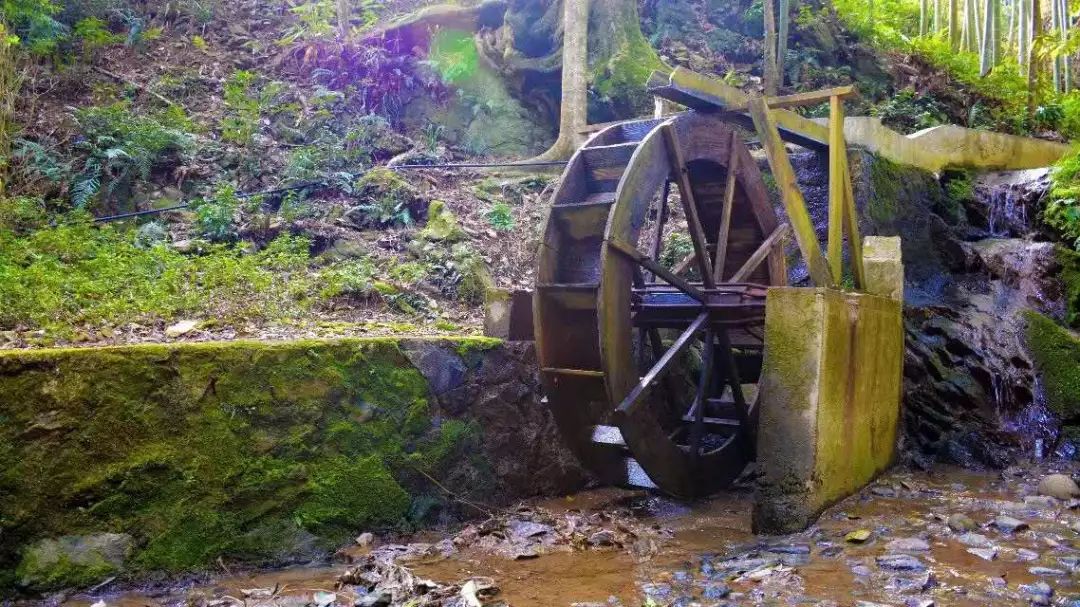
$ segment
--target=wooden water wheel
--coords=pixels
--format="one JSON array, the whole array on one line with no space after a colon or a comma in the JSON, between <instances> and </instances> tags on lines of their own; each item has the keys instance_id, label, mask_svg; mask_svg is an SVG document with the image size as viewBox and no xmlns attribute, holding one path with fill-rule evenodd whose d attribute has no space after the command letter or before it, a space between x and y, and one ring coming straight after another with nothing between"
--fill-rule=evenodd
<instances>
[{"instance_id":1,"label":"wooden water wheel","mask_svg":"<svg viewBox=\"0 0 1080 607\"><path fill-rule=\"evenodd\" d=\"M666 120L645 120L614 125L598 133L572 157L553 199L540 252L534 308L538 354L546 396L562 434L581 461L607 483L656 487L681 498L705 495L731 483L754 456L757 393L764 343L765 294L768 286L787 284L781 241L787 230L770 205L762 176L734 125L724 122L722 115L691 112ZM667 243L689 237L692 253L667 266L660 257L676 249Z\"/></svg>"}]
</instances>

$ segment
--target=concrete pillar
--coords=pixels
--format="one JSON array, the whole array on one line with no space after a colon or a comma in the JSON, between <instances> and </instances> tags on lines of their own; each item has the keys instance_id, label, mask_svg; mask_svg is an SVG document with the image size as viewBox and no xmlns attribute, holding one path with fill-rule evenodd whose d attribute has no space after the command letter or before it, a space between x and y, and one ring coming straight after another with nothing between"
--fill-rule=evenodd
<instances>
[{"instance_id":1,"label":"concrete pillar","mask_svg":"<svg viewBox=\"0 0 1080 607\"><path fill-rule=\"evenodd\" d=\"M904 346L902 320L902 268L899 252L899 239L875 239L865 254L870 293L850 293L832 289L779 287L769 290L766 307L766 341L758 438L758 461L762 474L756 494L753 516L754 530L761 533L791 533L808 527L824 508L860 489L894 461L900 406Z\"/></svg>"}]
</instances>

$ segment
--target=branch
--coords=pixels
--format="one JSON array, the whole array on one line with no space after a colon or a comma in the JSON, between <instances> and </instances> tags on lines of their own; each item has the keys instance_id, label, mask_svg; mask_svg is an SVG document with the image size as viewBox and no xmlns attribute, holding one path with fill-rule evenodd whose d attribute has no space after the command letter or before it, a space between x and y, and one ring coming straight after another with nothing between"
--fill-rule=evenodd
<instances>
[{"instance_id":1,"label":"branch","mask_svg":"<svg viewBox=\"0 0 1080 607\"><path fill-rule=\"evenodd\" d=\"M106 76L135 88L149 95L170 106L180 107L179 104L154 91L147 86L130 80L123 76L97 66L92 66L91 69Z\"/></svg>"}]
</instances>

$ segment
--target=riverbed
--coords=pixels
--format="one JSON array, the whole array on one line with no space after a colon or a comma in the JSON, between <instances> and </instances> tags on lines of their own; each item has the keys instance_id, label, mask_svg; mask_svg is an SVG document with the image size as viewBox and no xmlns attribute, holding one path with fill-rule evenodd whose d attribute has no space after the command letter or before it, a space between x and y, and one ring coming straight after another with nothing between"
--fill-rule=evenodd
<instances>
[{"instance_id":1,"label":"riverbed","mask_svg":"<svg viewBox=\"0 0 1080 607\"><path fill-rule=\"evenodd\" d=\"M336 563L230 575L172 586L128 590L106 589L51 600L73 607L196 605L223 607L234 605L315 606L434 605L510 605L517 607L588 605L848 605L871 606L1080 605L1080 503L1036 495L1037 482L1049 472L1078 473L1075 462L1039 461L1001 471L973 471L939 465L928 471L894 470L859 493L831 507L804 533L775 537L754 536L750 526L751 491L743 488L689 505L640 491L602 488L554 499L535 500L445 532L427 532L393 546L376 537L338 552ZM375 583L386 572L409 576L410 587Z\"/></svg>"}]
</instances>

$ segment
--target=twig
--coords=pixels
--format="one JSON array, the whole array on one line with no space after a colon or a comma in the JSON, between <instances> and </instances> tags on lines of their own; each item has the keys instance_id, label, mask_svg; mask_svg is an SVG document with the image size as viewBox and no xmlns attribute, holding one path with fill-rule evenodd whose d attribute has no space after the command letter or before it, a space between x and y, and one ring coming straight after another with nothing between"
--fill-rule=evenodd
<instances>
[{"instance_id":1,"label":"twig","mask_svg":"<svg viewBox=\"0 0 1080 607\"><path fill-rule=\"evenodd\" d=\"M494 516L497 511L497 509L484 505L479 505L464 498L458 494L450 490L437 480L427 473L415 466L411 466L414 470L425 477L454 500L478 510L484 514L490 516Z\"/></svg>"},{"instance_id":2,"label":"twig","mask_svg":"<svg viewBox=\"0 0 1080 607\"><path fill-rule=\"evenodd\" d=\"M108 578L100 583L87 590L86 593L91 595L98 591L107 586L117 579L117 576L113 576Z\"/></svg>"},{"instance_id":3,"label":"twig","mask_svg":"<svg viewBox=\"0 0 1080 607\"><path fill-rule=\"evenodd\" d=\"M125 84L132 86L141 91L152 96L167 105L179 107L179 104L154 91L146 85L135 82L121 75L97 66L92 66L91 69L95 71Z\"/></svg>"}]
</instances>

